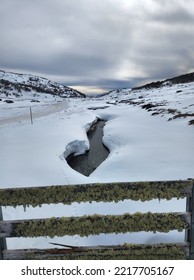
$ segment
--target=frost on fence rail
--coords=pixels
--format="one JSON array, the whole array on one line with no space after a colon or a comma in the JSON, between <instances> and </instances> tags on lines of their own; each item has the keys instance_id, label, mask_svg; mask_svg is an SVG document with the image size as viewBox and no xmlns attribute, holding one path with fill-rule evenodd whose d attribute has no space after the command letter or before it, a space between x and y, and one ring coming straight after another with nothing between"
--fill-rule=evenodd
<instances>
[{"instance_id":1,"label":"frost on fence rail","mask_svg":"<svg viewBox=\"0 0 194 280\"><path fill-rule=\"evenodd\" d=\"M17 259L18 260L23 259L28 260L26 259L55 260L117 260L115 259L122 260L139 260L155 260L159 259L164 260L175 260L188 259L189 253L189 248L188 244L184 243L167 243L165 244L127 244L112 246L103 246L89 247L85 246L77 247L66 248L58 249L60 248L46 249L25 249L4 251L3 254L4 259L11 260Z\"/></svg>"},{"instance_id":2,"label":"frost on fence rail","mask_svg":"<svg viewBox=\"0 0 194 280\"><path fill-rule=\"evenodd\" d=\"M146 213L141 213L117 215L97 215L74 217L49 218L45 219L17 220L19 221L0 221L0 237L31 237L48 236L52 238L56 236L63 236L67 235L72 236L77 234L81 236L98 235L102 233L108 234L109 233L121 233L145 231L160 232L167 232L174 230L182 231L190 227L191 218L189 213L153 213L150 212Z\"/></svg>"},{"instance_id":3,"label":"frost on fence rail","mask_svg":"<svg viewBox=\"0 0 194 280\"><path fill-rule=\"evenodd\" d=\"M116 202L128 199L139 201L137 200L143 201L155 199L165 199L169 200L173 198L182 198L191 196L192 192L192 180L182 180L178 181L167 181L145 182L100 183L75 185L62 185L42 187L16 188L0 189L0 206L17 206L22 205L25 207L30 205L34 207L44 204L59 203L70 204L74 202L88 202L92 201L101 202L109 202L113 201Z\"/></svg>"},{"instance_id":4,"label":"frost on fence rail","mask_svg":"<svg viewBox=\"0 0 194 280\"><path fill-rule=\"evenodd\" d=\"M7 205L14 206L21 205L26 206L31 205L35 207L42 204L59 203L71 204L72 202L97 201L116 201L127 199L139 200L144 201L156 198L161 199L182 198L186 197L191 202L187 213L141 213L118 215L99 215L76 217L68 217L44 219L32 220L10 221L0 221L0 239L8 237L22 237L51 236L49 237L79 234L81 236L86 236L94 234L106 233L117 232L115 233L127 232L148 231L167 232L173 229L180 230L190 230L190 239L180 246L177 244L169 248L169 244L164 244L164 248L157 245L148 245L142 244L141 250L134 244L129 244L133 250L133 254L129 249L123 248L105 248L101 250L95 248L82 252L71 252L66 249L51 249L41 250L37 249L17 250L6 250L6 247L1 250L1 255L3 259L14 259L14 256L18 256L18 259L45 259L112 259L132 259L192 259L193 253L194 214L193 201L194 195L193 180L188 180L184 181L174 181L121 183L93 184L29 188L9 189L0 189L0 205ZM154 254L152 250L159 252Z\"/></svg>"}]
</instances>

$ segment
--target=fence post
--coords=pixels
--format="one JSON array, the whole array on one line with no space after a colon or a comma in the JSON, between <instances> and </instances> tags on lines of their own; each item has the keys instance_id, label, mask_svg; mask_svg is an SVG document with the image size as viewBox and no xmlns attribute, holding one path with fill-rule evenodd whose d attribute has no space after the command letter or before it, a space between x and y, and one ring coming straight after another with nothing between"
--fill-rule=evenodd
<instances>
[{"instance_id":1,"label":"fence post","mask_svg":"<svg viewBox=\"0 0 194 280\"><path fill-rule=\"evenodd\" d=\"M186 230L185 240L190 243L190 247L189 258L190 260L194 260L194 179L192 182L192 195L191 197L187 197L186 211L191 213L191 224L190 229Z\"/></svg>"},{"instance_id":2,"label":"fence post","mask_svg":"<svg viewBox=\"0 0 194 280\"><path fill-rule=\"evenodd\" d=\"M2 251L7 249L6 240L6 238L0 238L0 260L4 259L3 258L3 256ZM2 208L0 205L0 221L4 220L3 219Z\"/></svg>"},{"instance_id":3,"label":"fence post","mask_svg":"<svg viewBox=\"0 0 194 280\"><path fill-rule=\"evenodd\" d=\"M194 260L194 181L193 179L192 186L192 191L191 206L191 241L190 239L191 244L190 247L191 245L190 258L192 260Z\"/></svg>"},{"instance_id":4,"label":"fence post","mask_svg":"<svg viewBox=\"0 0 194 280\"><path fill-rule=\"evenodd\" d=\"M30 114L31 124L33 124L32 109L30 105Z\"/></svg>"}]
</instances>

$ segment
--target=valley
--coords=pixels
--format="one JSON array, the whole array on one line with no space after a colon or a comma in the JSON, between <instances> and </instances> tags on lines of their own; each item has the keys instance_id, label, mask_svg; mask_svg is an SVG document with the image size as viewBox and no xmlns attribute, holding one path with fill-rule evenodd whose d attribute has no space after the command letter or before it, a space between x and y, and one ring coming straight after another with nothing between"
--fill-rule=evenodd
<instances>
[{"instance_id":1,"label":"valley","mask_svg":"<svg viewBox=\"0 0 194 280\"><path fill-rule=\"evenodd\" d=\"M194 147L193 114L193 107L194 101L193 96L194 82L181 84L165 85L160 88L144 89L124 89L110 92L105 95L92 98L88 96L75 98L58 96L39 92L36 96L37 102L31 102L34 97L35 92L22 91L20 97L12 94L6 96L3 89L0 94L0 166L0 184L1 188L78 184L107 182L125 182L167 180L175 180L193 178L194 159L193 154ZM171 202L154 200L148 203L134 202L128 200L117 203L74 203L70 205L44 205L40 208L27 207L25 211L22 207L13 208L9 207L3 208L3 214L5 220L58 216L77 216L91 214L120 214L139 211L144 212L155 210L160 211L185 211L185 201L181 199ZM87 133L92 124L97 118L105 120L106 124L103 129L102 141L111 153L88 177L81 174L69 166L64 156L73 153L82 155L90 148ZM185 234L172 231L168 234L162 233L158 234L141 232L134 235L129 233L123 234L106 234L84 237L77 236L61 238L55 237L54 242L76 245L98 245L103 244L107 245L122 244L126 242L135 242L138 237L139 242L152 243L159 242L182 242ZM18 239L12 238L8 242L9 248L17 248L38 247L48 248L53 239L47 238L22 238ZM32 108L33 125L30 121L30 107ZM7 99L14 100L12 104L3 101Z\"/></svg>"}]
</instances>

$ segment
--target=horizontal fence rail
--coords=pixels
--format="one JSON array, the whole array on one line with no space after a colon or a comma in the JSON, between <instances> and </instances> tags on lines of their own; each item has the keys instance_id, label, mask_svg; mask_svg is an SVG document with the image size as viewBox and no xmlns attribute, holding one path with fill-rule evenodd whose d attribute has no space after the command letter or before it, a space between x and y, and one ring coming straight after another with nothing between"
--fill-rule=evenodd
<instances>
[{"instance_id":1,"label":"horizontal fence rail","mask_svg":"<svg viewBox=\"0 0 194 280\"><path fill-rule=\"evenodd\" d=\"M101 233L121 233L145 231L162 232L168 232L174 229L180 231L190 228L191 219L190 214L184 213L141 213L118 215L99 215L75 217L50 218L48 219L38 219L14 221L0 221L0 237L32 237L47 236L51 237L68 235L72 236L77 234L81 236L97 235Z\"/></svg>"},{"instance_id":2,"label":"horizontal fence rail","mask_svg":"<svg viewBox=\"0 0 194 280\"><path fill-rule=\"evenodd\" d=\"M100 202L118 202L126 199L146 201L154 199L163 199L182 198L187 197L192 195L192 181L188 180L182 180L178 181L169 181L147 182L133 182L111 183L86 184L76 185L72 185L40 187L16 188L0 189L0 206L18 206L23 205L24 207L29 206L35 207L44 204L52 204L59 203L70 204L74 202L89 202L93 201Z\"/></svg>"},{"instance_id":3,"label":"horizontal fence rail","mask_svg":"<svg viewBox=\"0 0 194 280\"><path fill-rule=\"evenodd\" d=\"M0 189L0 206L31 206L36 207L45 204L54 204L59 203L70 204L74 202L118 202L127 199L144 201L155 199L165 199L170 200L173 198L187 198L186 212L155 213L151 212L143 213L137 212L133 214L127 213L120 215L92 215L76 217L58 217L43 219L32 219L24 220L4 221L1 212L0 223L0 258L5 259L194 259L194 192L193 180L168 181L146 182L133 182L89 184L58 186ZM53 243L53 245L63 246L65 248L43 249L32 249L8 250L6 247L6 238L17 237L33 237L48 236L52 238L56 236L72 236L77 234L81 236L115 233L121 233L145 231L160 232L168 232L172 230L186 231L186 236L185 242L174 244L170 243L158 244L126 244L115 246L110 246L78 247Z\"/></svg>"},{"instance_id":4,"label":"horizontal fence rail","mask_svg":"<svg viewBox=\"0 0 194 280\"><path fill-rule=\"evenodd\" d=\"M4 254L4 259L9 260L18 259L16 260L25 259L36 259L45 260L49 259L58 260L88 260L100 260L123 259L121 260L148 259L156 260L159 259L171 259L173 260L178 259L178 260L182 259L189 258L189 244L185 243L178 243L172 244L154 244L150 245L138 244L127 244L116 246L107 246L85 247L74 247L61 249L57 248L53 249L48 249L40 250L42 249L14 250L5 250L3 254Z\"/></svg>"}]
</instances>

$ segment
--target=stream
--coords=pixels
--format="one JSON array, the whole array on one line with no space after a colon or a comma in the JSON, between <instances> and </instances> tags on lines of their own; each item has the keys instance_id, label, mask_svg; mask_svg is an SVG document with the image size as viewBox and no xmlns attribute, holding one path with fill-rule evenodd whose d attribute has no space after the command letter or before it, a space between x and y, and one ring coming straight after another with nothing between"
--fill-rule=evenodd
<instances>
[{"instance_id":1,"label":"stream","mask_svg":"<svg viewBox=\"0 0 194 280\"><path fill-rule=\"evenodd\" d=\"M105 121L99 119L96 123L92 125L87 134L90 145L90 148L85 154L74 156L74 154L70 154L66 159L70 167L82 174L86 176L88 176L109 156L109 151L107 147L103 144L102 140L103 134L103 129L105 125Z\"/></svg>"}]
</instances>

